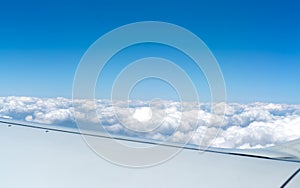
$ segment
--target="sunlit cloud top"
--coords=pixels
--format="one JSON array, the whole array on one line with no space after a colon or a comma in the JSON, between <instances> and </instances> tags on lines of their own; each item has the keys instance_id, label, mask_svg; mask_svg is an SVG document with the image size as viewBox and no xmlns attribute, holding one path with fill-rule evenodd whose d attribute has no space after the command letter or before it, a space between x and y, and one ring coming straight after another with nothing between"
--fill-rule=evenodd
<instances>
[{"instance_id":1,"label":"sunlit cloud top","mask_svg":"<svg viewBox=\"0 0 300 188\"><path fill-rule=\"evenodd\" d=\"M74 115L74 106L77 108L82 108L87 111L91 110L91 114L83 114L77 115L87 126L101 123L107 131L113 134L159 140L166 140L170 138L172 142L180 142L186 140L187 137L191 137L191 143L196 144L205 145L210 144L214 147L235 148L257 148L269 146L300 138L300 105L265 103L240 104L236 103L226 104L226 111L222 123L216 123L212 117L210 104L205 103L198 105L193 103L189 103L189 109L182 112L180 103L172 101L162 101L152 102L150 106L148 101L116 101L113 106L108 100L87 101L83 100L74 101L64 98L50 98L16 97L0 97L0 118L13 119L31 122L50 124L54 124L71 127L76 127ZM96 103L98 117L93 116L92 110ZM189 121L181 122L183 116ZM193 117L198 117L198 121L194 121ZM115 115L116 109L119 113L118 116Z\"/></svg>"}]
</instances>

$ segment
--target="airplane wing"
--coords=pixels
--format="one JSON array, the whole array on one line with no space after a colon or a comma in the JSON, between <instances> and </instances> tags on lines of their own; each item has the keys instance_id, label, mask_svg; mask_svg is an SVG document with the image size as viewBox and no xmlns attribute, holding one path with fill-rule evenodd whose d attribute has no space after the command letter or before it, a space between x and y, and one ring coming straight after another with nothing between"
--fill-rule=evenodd
<instances>
[{"instance_id":1,"label":"airplane wing","mask_svg":"<svg viewBox=\"0 0 300 188\"><path fill-rule=\"evenodd\" d=\"M238 150L210 148L201 153L201 148L197 149L190 147L184 148L178 155L162 164L147 168L128 168L115 165L103 159L94 153L87 145L82 138L80 134L76 129L8 120L0 120L0 188L17 188L21 187L36 188L75 188L80 187L97 188L102 187L106 188L125 187L135 188L140 187L170 187L174 188L191 187L228 187L232 188L239 187L255 187L272 188L277 187L296 188L300 187L300 157L299 153L300 149L300 140L296 141L279 146L265 149L253 150ZM120 139L119 141L125 144L132 142L139 142L138 140ZM141 144L146 146L156 144L154 143L141 142ZM165 145L161 147L174 147L171 145ZM99 138L99 141L106 139L112 138Z\"/></svg>"}]
</instances>

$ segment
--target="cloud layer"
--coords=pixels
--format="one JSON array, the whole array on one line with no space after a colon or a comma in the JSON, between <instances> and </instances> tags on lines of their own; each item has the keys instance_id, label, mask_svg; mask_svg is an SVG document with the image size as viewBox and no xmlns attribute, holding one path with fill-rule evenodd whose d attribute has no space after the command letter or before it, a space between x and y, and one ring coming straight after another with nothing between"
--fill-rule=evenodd
<instances>
[{"instance_id":1,"label":"cloud layer","mask_svg":"<svg viewBox=\"0 0 300 188\"><path fill-rule=\"evenodd\" d=\"M218 114L212 114L212 108L210 104L181 103L172 101L162 101L158 100L150 101L117 101L113 103L106 100L89 101L83 100L74 101L64 98L50 98L16 97L13 96L9 97L0 97L0 118L5 118L33 122L49 124L54 124L71 127L76 127L75 115L77 120L84 123L85 128L100 127L100 122L109 133L158 140L168 140L174 142L185 142L189 140L192 144L208 145L216 147L235 148L256 148L269 146L300 138L300 105L264 103L240 104L234 103L226 104L217 104L213 110ZM224 116L218 112L218 105L226 109Z\"/></svg>"}]
</instances>

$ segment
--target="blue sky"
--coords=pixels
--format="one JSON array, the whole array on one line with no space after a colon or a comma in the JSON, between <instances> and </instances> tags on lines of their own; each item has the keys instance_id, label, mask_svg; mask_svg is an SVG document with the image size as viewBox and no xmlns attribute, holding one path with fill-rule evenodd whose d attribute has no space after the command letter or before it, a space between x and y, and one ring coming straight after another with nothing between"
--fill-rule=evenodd
<instances>
[{"instance_id":1,"label":"blue sky","mask_svg":"<svg viewBox=\"0 0 300 188\"><path fill-rule=\"evenodd\" d=\"M299 75L300 69L300 15L299 11L300 3L291 0L283 1L270 0L262 1L162 1L155 0L151 1L45 1L13 1L2 1L0 8L0 73L1 96L17 95L22 96L54 97L59 96L71 98L73 77L81 57L90 45L103 34L121 25L139 21L152 20L168 22L183 26L197 35L207 44L217 59L223 72L227 88L228 101L247 102L261 101L269 102L300 103L300 79ZM200 90L203 85L199 84Z\"/></svg>"}]
</instances>

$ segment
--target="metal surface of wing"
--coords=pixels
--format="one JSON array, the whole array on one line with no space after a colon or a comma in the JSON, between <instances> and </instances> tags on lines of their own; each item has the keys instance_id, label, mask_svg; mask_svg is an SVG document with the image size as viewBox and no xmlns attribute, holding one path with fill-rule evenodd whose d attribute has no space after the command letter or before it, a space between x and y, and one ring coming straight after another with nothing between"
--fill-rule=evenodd
<instances>
[{"instance_id":1,"label":"metal surface of wing","mask_svg":"<svg viewBox=\"0 0 300 188\"><path fill-rule=\"evenodd\" d=\"M0 187L6 188L25 187L70 187L74 188L79 187L186 187L281 187L286 187L298 185L299 181L299 174L295 173L300 169L300 164L296 154L293 152L286 152L282 150L261 150L257 152L253 151L246 151L243 153L238 150L215 149L204 152L195 148L188 146L181 151L178 155L162 164L153 167L136 169L134 168L127 168L115 165L103 159L94 153L86 144L79 133L76 129L55 126L26 123L5 120L0 122ZM127 144L136 140L120 138L120 142ZM137 141L146 146L147 145L156 144L149 142ZM102 139L112 139L99 136L99 142ZM175 145L166 145L163 147L178 147ZM297 148L296 143L292 148Z\"/></svg>"}]
</instances>

